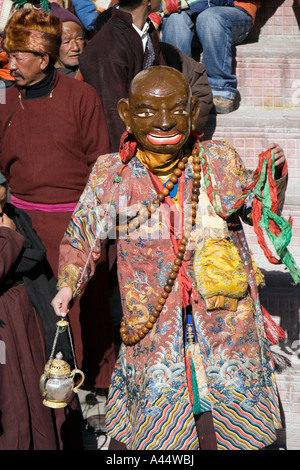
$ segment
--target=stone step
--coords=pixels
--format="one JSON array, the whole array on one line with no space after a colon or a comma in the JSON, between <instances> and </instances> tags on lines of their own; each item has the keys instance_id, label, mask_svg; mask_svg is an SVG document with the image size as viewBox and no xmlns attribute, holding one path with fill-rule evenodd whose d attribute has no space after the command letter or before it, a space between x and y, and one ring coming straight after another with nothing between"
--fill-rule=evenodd
<instances>
[{"instance_id":1,"label":"stone step","mask_svg":"<svg viewBox=\"0 0 300 470\"><path fill-rule=\"evenodd\" d=\"M245 42L236 47L236 55L233 63L233 67L237 76L241 103L245 106L257 106L272 109L291 108L300 110L300 77L299 73L300 67L300 7L297 0L274 0L270 2L262 2L262 6L258 11L254 27ZM201 59L201 48L195 45L194 53L197 60Z\"/></svg>"},{"instance_id":2,"label":"stone step","mask_svg":"<svg viewBox=\"0 0 300 470\"><path fill-rule=\"evenodd\" d=\"M258 10L254 27L250 34L249 38L255 41L269 39L275 37L279 37L287 39L292 39L299 38L300 10L300 7L296 0L274 0L270 1L262 1L262 7Z\"/></svg>"},{"instance_id":3,"label":"stone step","mask_svg":"<svg viewBox=\"0 0 300 470\"><path fill-rule=\"evenodd\" d=\"M287 203L293 205L300 204L300 193L299 189L300 181L300 112L295 110L267 110L264 108L241 106L239 109L229 114L221 115L210 115L207 125L202 129L205 139L213 138L215 140L226 139L235 147L245 162L247 167L254 170L257 166L258 156L267 145L273 142L277 142L285 151L288 161L290 174L289 183L289 192L286 198Z\"/></svg>"},{"instance_id":4,"label":"stone step","mask_svg":"<svg viewBox=\"0 0 300 470\"><path fill-rule=\"evenodd\" d=\"M259 154L272 142L278 143L284 150L287 158L289 173L289 179L285 202L284 210L282 215L288 220L291 215L293 219L293 236L289 246L298 266L300 266L300 168L299 160L300 156L300 112L293 110L266 110L265 108L241 106L238 110L226 115L210 115L209 120L203 131L204 135L203 139L228 140L236 149L247 167L253 170L257 167ZM245 227L249 245L259 266L268 271L275 268L266 259L262 250L258 245L256 235L251 227ZM284 266L276 266L276 270L285 271ZM271 242L267 245L271 248Z\"/></svg>"},{"instance_id":5,"label":"stone step","mask_svg":"<svg viewBox=\"0 0 300 470\"><path fill-rule=\"evenodd\" d=\"M235 70L238 80L238 89L242 106L257 106L264 107L268 109L278 109L287 108L300 110L300 41L286 41L272 39L253 43L241 44L236 49Z\"/></svg>"}]
</instances>

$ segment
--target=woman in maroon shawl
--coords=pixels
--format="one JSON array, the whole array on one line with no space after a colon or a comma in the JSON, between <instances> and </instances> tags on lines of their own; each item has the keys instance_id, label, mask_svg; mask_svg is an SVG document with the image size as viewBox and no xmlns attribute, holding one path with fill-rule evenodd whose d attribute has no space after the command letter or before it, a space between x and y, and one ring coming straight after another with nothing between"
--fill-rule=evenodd
<instances>
[{"instance_id":1,"label":"woman in maroon shawl","mask_svg":"<svg viewBox=\"0 0 300 470\"><path fill-rule=\"evenodd\" d=\"M43 405L39 388L39 378L43 372L47 354L46 343L41 320L30 301L23 279L22 267L26 264L22 255L26 241L25 237L16 230L16 224L7 214L2 212L2 205L6 198L2 197L0 203L1 212L0 221L0 316L1 323L0 332L1 351L0 356L1 369L0 390L0 450L57 450L57 443L52 411ZM0 184L0 196L6 193L5 184Z\"/></svg>"}]
</instances>

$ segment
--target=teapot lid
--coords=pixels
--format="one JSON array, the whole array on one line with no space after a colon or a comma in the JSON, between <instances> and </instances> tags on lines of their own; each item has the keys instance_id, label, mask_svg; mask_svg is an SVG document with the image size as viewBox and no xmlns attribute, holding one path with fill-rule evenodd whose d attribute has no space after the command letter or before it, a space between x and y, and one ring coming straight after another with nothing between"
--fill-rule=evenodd
<instances>
[{"instance_id":1,"label":"teapot lid","mask_svg":"<svg viewBox=\"0 0 300 470\"><path fill-rule=\"evenodd\" d=\"M54 375L59 375L64 376L69 375L71 374L71 370L70 366L67 362L63 360L63 356L61 352L57 353L57 354L55 359L48 361L45 367L45 371L50 373Z\"/></svg>"}]
</instances>

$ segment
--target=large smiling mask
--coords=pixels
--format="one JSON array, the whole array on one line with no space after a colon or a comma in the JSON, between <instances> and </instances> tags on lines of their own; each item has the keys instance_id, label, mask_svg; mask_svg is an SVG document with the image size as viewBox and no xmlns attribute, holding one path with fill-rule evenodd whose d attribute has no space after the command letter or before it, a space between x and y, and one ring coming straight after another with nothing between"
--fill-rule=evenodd
<instances>
[{"instance_id":1,"label":"large smiling mask","mask_svg":"<svg viewBox=\"0 0 300 470\"><path fill-rule=\"evenodd\" d=\"M121 99L118 104L118 111L124 123L129 134L134 134L136 139L142 148L153 153L166 154L176 154L187 140L191 132L195 127L195 123L199 110L199 103L197 99L192 97L189 86L181 73L175 69L164 66L157 66L143 70L132 80L128 99Z\"/></svg>"}]
</instances>

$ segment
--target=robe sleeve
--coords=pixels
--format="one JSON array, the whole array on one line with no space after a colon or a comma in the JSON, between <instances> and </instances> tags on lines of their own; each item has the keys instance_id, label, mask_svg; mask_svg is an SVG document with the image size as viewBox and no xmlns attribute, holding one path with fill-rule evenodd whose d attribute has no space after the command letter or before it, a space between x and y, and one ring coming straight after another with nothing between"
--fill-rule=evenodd
<instances>
[{"instance_id":1,"label":"robe sleeve","mask_svg":"<svg viewBox=\"0 0 300 470\"><path fill-rule=\"evenodd\" d=\"M103 241L107 238L107 231L105 211L105 205L102 204L100 198L97 194L97 185L100 169L96 161L84 191L73 213L69 224L60 246L59 264L58 289L66 286L71 288L74 298L81 293L90 279L94 274L97 263L100 258Z\"/></svg>"},{"instance_id":2,"label":"robe sleeve","mask_svg":"<svg viewBox=\"0 0 300 470\"><path fill-rule=\"evenodd\" d=\"M109 134L102 104L95 90L90 87L89 90L89 99L85 101L85 106L82 106L83 114L80 125L83 138L82 144L84 153L90 170L97 158L101 155L109 153L111 148Z\"/></svg>"},{"instance_id":3,"label":"robe sleeve","mask_svg":"<svg viewBox=\"0 0 300 470\"><path fill-rule=\"evenodd\" d=\"M128 96L128 67L126 61L121 58L118 60L114 60L108 56L109 57L99 59L98 64L98 79L99 83L109 83L110 85L99 89L101 101L103 105L106 120L109 131L111 147L112 152L116 152L119 150L121 137L125 130L125 126L119 115L117 108L119 100Z\"/></svg>"},{"instance_id":4,"label":"robe sleeve","mask_svg":"<svg viewBox=\"0 0 300 470\"><path fill-rule=\"evenodd\" d=\"M253 201L255 197L255 192L251 187L253 184L254 172L246 168L242 159L234 147L228 141L209 141L204 144L206 165L204 182L212 204L217 214L224 218L228 217L231 213L236 211L243 221L249 225L253 225L252 215ZM287 185L287 167L285 164L280 181L275 179L275 183L279 205L278 206L278 215L280 215L284 204L285 192ZM243 193L248 195L245 198Z\"/></svg>"},{"instance_id":5,"label":"robe sleeve","mask_svg":"<svg viewBox=\"0 0 300 470\"><path fill-rule=\"evenodd\" d=\"M7 227L0 227L0 283L4 282L6 278L12 270L13 266L22 250L25 242L25 238L17 232Z\"/></svg>"}]
</instances>

